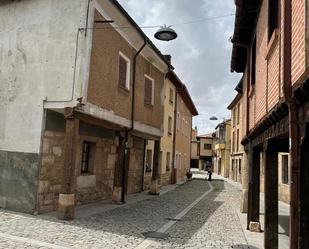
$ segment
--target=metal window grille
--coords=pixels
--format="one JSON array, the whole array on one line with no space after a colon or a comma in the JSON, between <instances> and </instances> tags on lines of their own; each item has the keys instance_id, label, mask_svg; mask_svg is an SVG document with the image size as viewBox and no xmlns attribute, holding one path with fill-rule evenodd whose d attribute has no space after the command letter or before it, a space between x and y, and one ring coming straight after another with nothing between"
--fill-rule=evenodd
<instances>
[{"instance_id":1,"label":"metal window grille","mask_svg":"<svg viewBox=\"0 0 309 249\"><path fill-rule=\"evenodd\" d=\"M87 173L89 172L90 158L90 142L83 142L82 157L82 162L81 173Z\"/></svg>"}]
</instances>

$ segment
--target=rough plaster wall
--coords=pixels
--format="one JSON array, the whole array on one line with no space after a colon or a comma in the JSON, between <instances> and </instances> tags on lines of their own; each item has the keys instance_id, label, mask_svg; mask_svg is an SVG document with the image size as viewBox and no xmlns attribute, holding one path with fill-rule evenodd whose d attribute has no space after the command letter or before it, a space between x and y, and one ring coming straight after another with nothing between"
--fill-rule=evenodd
<instances>
[{"instance_id":1,"label":"rough plaster wall","mask_svg":"<svg viewBox=\"0 0 309 249\"><path fill-rule=\"evenodd\" d=\"M177 180L184 180L186 177L186 172L189 171L190 167L190 155L191 137L190 137L192 126L192 115L188 108L184 102L179 94L177 96L177 110L180 114L180 130L176 129L176 139L175 148L177 153L181 153L181 162L179 166L176 162L177 172ZM187 132L186 136L182 129L183 125L183 117L188 123L188 126L185 128L191 130Z\"/></svg>"},{"instance_id":2,"label":"rough plaster wall","mask_svg":"<svg viewBox=\"0 0 309 249\"><path fill-rule=\"evenodd\" d=\"M200 141L201 141L200 146L200 156L210 156L211 158L212 154L212 149L208 150L210 149L204 149L204 144L211 144L212 146L213 142L213 139L209 139L201 138Z\"/></svg>"},{"instance_id":3,"label":"rough plaster wall","mask_svg":"<svg viewBox=\"0 0 309 249\"><path fill-rule=\"evenodd\" d=\"M78 27L85 27L87 4L86 0L63 1L59 0L31 0L27 1L1 1L0 8L0 112L1 119L0 124L0 149L5 150L39 153L43 105L43 101L47 96L47 100L67 100L71 98L76 46L76 38Z\"/></svg>"}]
</instances>

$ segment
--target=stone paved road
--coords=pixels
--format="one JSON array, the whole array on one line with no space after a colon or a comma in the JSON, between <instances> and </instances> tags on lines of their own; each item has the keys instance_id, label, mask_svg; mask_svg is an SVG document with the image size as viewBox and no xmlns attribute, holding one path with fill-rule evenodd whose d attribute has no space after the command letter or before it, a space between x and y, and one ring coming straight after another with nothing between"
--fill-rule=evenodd
<instances>
[{"instance_id":1,"label":"stone paved road","mask_svg":"<svg viewBox=\"0 0 309 249\"><path fill-rule=\"evenodd\" d=\"M74 248L135 248L145 241L144 232L155 231L170 221L167 219L174 217L211 188L205 180L193 180L163 195L123 206L89 217L68 222L45 217L19 214L0 210L0 248L53 248L57 249ZM243 248L248 248L238 217L236 210L239 200L239 190L223 181L215 180L212 184L213 190L200 201L178 221L166 231L168 238L152 241L147 248Z\"/></svg>"}]
</instances>

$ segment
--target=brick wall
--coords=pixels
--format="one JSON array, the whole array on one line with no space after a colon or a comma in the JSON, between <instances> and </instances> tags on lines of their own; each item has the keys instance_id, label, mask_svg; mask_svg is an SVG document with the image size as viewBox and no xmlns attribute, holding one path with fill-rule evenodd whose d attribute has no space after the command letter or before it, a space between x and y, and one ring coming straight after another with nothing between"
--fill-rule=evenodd
<instances>
[{"instance_id":1,"label":"brick wall","mask_svg":"<svg viewBox=\"0 0 309 249\"><path fill-rule=\"evenodd\" d=\"M93 40L90 67L90 71L87 95L87 101L104 109L112 111L115 115L129 119L131 118L132 86L133 72L133 60L136 50L116 31L112 28L107 29L95 29L93 32ZM148 125L161 129L163 122L163 98L164 74L144 57L141 53L137 58L135 102L135 120ZM119 52L123 53L130 61L130 86L129 90L119 87L118 80L118 64ZM154 80L154 106L145 105L144 101L145 83L145 73ZM93 25L96 28L111 26L108 24L102 24L98 23ZM96 20L102 20L104 19L97 11L95 16Z\"/></svg>"},{"instance_id":2,"label":"brick wall","mask_svg":"<svg viewBox=\"0 0 309 249\"><path fill-rule=\"evenodd\" d=\"M263 1L262 4L260 14L257 22L256 33L257 52L256 53L256 81L254 90L250 92L250 100L249 129L253 129L257 123L263 119L267 113L273 109L283 96L283 41L284 35L283 31L284 25L284 6L282 1L280 5L281 20L279 23L279 29L274 32L272 37L268 41L268 1ZM305 37L305 1L301 0L292 1L292 83L295 84L303 74L306 68L305 51L306 44Z\"/></svg>"},{"instance_id":3,"label":"brick wall","mask_svg":"<svg viewBox=\"0 0 309 249\"><path fill-rule=\"evenodd\" d=\"M250 107L249 122L249 130L253 129L257 123L261 121L269 111L273 109L279 101L282 96L282 67L283 69L282 45L283 19L279 24L278 29L273 32L271 38L268 40L268 1L263 1L259 17L257 22L256 33L256 80L254 90L250 90L250 98L249 103ZM279 12L283 12L283 6L281 3Z\"/></svg>"},{"instance_id":4,"label":"brick wall","mask_svg":"<svg viewBox=\"0 0 309 249\"><path fill-rule=\"evenodd\" d=\"M304 73L305 69L305 1L303 0L293 0L292 3L292 73L291 71L292 77L292 84L295 84L301 75Z\"/></svg>"}]
</instances>

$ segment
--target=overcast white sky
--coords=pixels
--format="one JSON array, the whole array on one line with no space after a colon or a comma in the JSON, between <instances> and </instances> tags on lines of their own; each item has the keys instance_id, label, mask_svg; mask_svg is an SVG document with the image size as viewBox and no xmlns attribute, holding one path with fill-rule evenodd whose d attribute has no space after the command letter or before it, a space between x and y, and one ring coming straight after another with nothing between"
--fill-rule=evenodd
<instances>
[{"instance_id":1,"label":"overcast white sky","mask_svg":"<svg viewBox=\"0 0 309 249\"><path fill-rule=\"evenodd\" d=\"M242 75L230 72L230 62L232 45L229 40L233 33L234 21L234 15L229 17L221 18L183 25L174 25L173 27L178 34L178 38L174 41L166 42L158 41L153 38L156 29L142 29L155 44L160 49L163 54L171 54L172 58L172 63L178 76L185 83L200 114L199 116L193 119L193 126L197 126L200 134L211 132L220 120L216 121L210 121L209 119L212 115L221 118L226 118L230 116L229 112L226 108L236 94L234 89ZM171 25L211 17L233 14L235 11L234 0L118 0L122 5L133 18L140 26L161 25Z\"/></svg>"}]
</instances>

